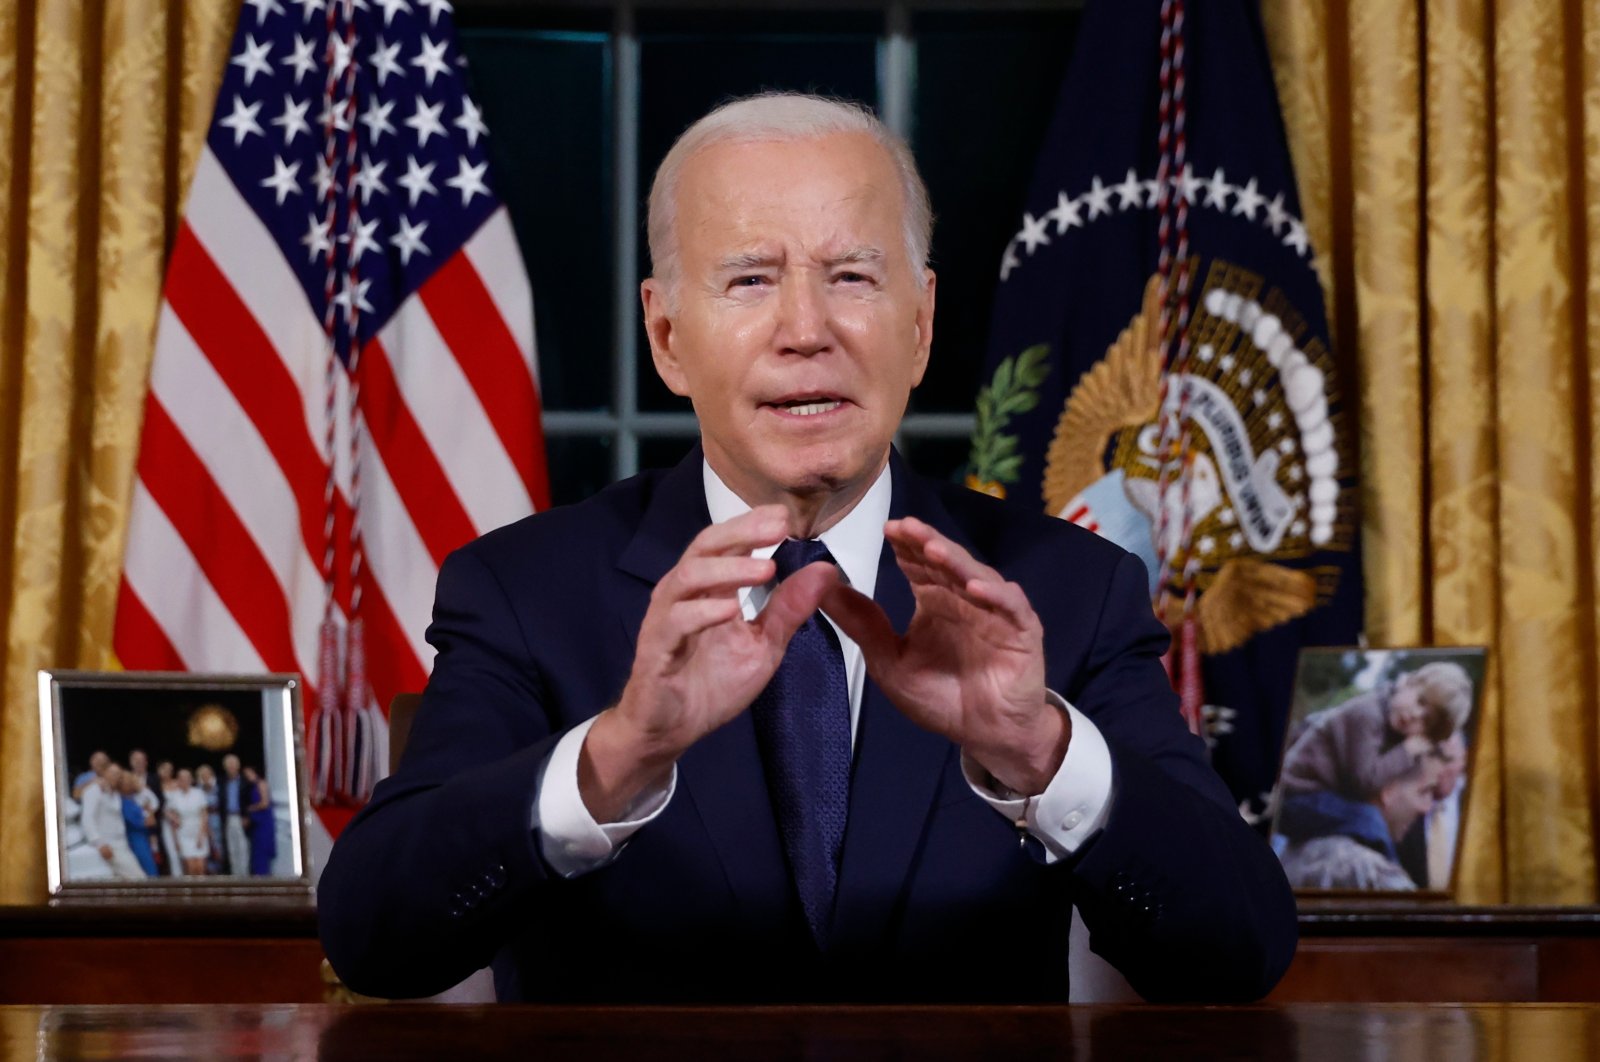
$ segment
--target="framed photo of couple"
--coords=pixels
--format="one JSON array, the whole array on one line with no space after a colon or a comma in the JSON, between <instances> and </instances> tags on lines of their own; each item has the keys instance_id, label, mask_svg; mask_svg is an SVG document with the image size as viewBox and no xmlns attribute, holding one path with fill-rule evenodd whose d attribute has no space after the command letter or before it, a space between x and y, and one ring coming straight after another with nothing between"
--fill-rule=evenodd
<instances>
[{"instance_id":1,"label":"framed photo of couple","mask_svg":"<svg viewBox=\"0 0 1600 1062\"><path fill-rule=\"evenodd\" d=\"M58 670L39 673L48 884L51 903L147 903L255 901L310 904L312 889L307 843L299 676L290 675L217 675L146 672L95 672Z\"/></svg>"},{"instance_id":2,"label":"framed photo of couple","mask_svg":"<svg viewBox=\"0 0 1600 1062\"><path fill-rule=\"evenodd\" d=\"M1289 723L1272 810L1271 844L1296 892L1325 895L1378 894L1446 898L1452 894L1468 797L1486 661L1484 647L1452 648L1319 648L1303 650L1299 659Z\"/></svg>"}]
</instances>

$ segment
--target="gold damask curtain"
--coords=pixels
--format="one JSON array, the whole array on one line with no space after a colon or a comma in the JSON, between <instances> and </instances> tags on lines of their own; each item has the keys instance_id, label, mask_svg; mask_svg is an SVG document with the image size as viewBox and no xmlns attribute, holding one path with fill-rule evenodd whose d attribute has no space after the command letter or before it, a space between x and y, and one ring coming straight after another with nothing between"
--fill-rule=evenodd
<instances>
[{"instance_id":1,"label":"gold damask curtain","mask_svg":"<svg viewBox=\"0 0 1600 1062\"><path fill-rule=\"evenodd\" d=\"M111 667L110 637L128 504L165 255L175 230L179 205L207 126L239 0L5 0L0 3L0 242L5 270L0 299L0 648L3 653L3 699L0 703L0 903L38 902L44 894L40 751L35 675L38 667Z\"/></svg>"},{"instance_id":2,"label":"gold damask curtain","mask_svg":"<svg viewBox=\"0 0 1600 1062\"><path fill-rule=\"evenodd\" d=\"M1262 7L1312 238L1321 249L1337 342L1359 376L1368 633L1374 644L1488 644L1493 654L1466 827L1460 896L1475 902L1594 903L1597 898L1597 590L1594 548L1600 533L1600 487L1593 454L1600 431L1600 133L1600 4L1590 0L1269 0Z\"/></svg>"}]
</instances>

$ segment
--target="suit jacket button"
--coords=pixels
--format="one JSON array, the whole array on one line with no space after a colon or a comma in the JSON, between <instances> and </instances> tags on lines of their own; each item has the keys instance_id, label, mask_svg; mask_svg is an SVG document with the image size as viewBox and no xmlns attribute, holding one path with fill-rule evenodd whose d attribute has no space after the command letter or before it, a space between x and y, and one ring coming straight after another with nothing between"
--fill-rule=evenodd
<instances>
[{"instance_id":1,"label":"suit jacket button","mask_svg":"<svg viewBox=\"0 0 1600 1062\"><path fill-rule=\"evenodd\" d=\"M491 888L498 889L502 888L506 885L508 878L507 870L503 863L497 863L484 874L484 880Z\"/></svg>"},{"instance_id":2,"label":"suit jacket button","mask_svg":"<svg viewBox=\"0 0 1600 1062\"><path fill-rule=\"evenodd\" d=\"M463 917L465 913L462 907L456 904L452 904L447 910L449 917L453 919L459 919Z\"/></svg>"}]
</instances>

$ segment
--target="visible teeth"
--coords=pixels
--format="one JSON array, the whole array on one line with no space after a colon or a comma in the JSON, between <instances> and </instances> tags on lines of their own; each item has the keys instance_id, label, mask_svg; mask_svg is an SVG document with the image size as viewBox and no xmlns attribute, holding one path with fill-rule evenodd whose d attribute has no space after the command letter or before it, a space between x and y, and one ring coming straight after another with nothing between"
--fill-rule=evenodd
<instances>
[{"instance_id":1,"label":"visible teeth","mask_svg":"<svg viewBox=\"0 0 1600 1062\"><path fill-rule=\"evenodd\" d=\"M839 407L842 402L830 400L828 401L821 401L785 406L786 411L798 416L807 416L827 412Z\"/></svg>"}]
</instances>

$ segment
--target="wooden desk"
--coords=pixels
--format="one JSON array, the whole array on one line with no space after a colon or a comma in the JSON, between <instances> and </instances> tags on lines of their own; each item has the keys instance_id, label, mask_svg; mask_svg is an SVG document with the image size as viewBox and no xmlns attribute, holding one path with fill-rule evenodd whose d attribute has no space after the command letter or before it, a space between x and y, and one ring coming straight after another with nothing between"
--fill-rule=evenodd
<instances>
[{"instance_id":1,"label":"wooden desk","mask_svg":"<svg viewBox=\"0 0 1600 1062\"><path fill-rule=\"evenodd\" d=\"M1080 1007L997 1008L689 1008L683 1009L391 1006L0 1007L0 1057L75 1060L123 1058L456 1060L498 1058L578 1059L587 1062L652 1059L760 1059L764 1062L821 1059L1078 1059L1247 1059L1302 1060L1427 1059L1562 1062L1600 1058L1600 1007L1543 1005L1371 1006L1301 1005L1250 1008Z\"/></svg>"},{"instance_id":2,"label":"wooden desk","mask_svg":"<svg viewBox=\"0 0 1600 1062\"><path fill-rule=\"evenodd\" d=\"M177 907L113 910L0 908L0 1003L316 1003L326 999L314 913L308 909ZM1301 944L1295 960L1270 1002L1600 1002L1600 908L1470 908L1441 905L1307 904L1301 912Z\"/></svg>"}]
</instances>

